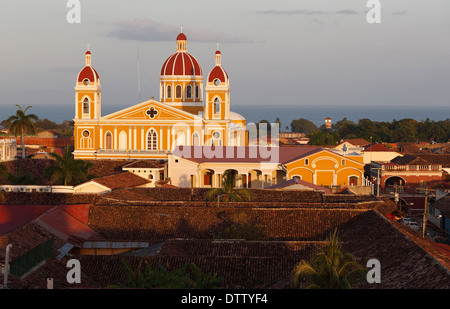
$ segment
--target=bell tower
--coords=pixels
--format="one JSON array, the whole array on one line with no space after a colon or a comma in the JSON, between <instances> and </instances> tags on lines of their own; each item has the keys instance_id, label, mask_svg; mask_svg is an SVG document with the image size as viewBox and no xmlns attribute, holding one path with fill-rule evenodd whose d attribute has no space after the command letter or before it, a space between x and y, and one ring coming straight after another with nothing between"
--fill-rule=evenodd
<instances>
[{"instance_id":1,"label":"bell tower","mask_svg":"<svg viewBox=\"0 0 450 309\"><path fill-rule=\"evenodd\" d=\"M95 69L92 67L91 52L88 50L85 55L85 66L78 75L75 88L75 119L99 119L101 116L101 86L99 76Z\"/></svg>"},{"instance_id":2,"label":"bell tower","mask_svg":"<svg viewBox=\"0 0 450 309\"><path fill-rule=\"evenodd\" d=\"M206 98L205 119L214 120L212 119L222 120L230 118L230 85L228 75L224 69L221 64L221 53L218 49L215 53L215 67L211 71L208 76L207 80L207 84L205 88L206 92Z\"/></svg>"}]
</instances>

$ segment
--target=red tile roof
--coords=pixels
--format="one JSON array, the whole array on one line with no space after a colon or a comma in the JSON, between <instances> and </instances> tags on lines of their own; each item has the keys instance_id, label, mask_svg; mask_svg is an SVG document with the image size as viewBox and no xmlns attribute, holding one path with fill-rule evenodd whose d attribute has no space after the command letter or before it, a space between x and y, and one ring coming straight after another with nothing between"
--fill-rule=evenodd
<instances>
[{"instance_id":1,"label":"red tile roof","mask_svg":"<svg viewBox=\"0 0 450 309\"><path fill-rule=\"evenodd\" d=\"M41 215L56 206L49 206L27 205L0 205L0 235L6 234L34 220Z\"/></svg>"},{"instance_id":2,"label":"red tile roof","mask_svg":"<svg viewBox=\"0 0 450 309\"><path fill-rule=\"evenodd\" d=\"M355 146L359 146L362 147L367 146L371 144L370 142L362 138L359 138L355 139L348 139L343 141L346 142L347 142Z\"/></svg>"},{"instance_id":3,"label":"red tile roof","mask_svg":"<svg viewBox=\"0 0 450 309\"><path fill-rule=\"evenodd\" d=\"M317 152L323 150L323 148L318 146L307 146L285 147L268 147L248 146L234 147L194 146L180 146L175 149L173 153L175 156L182 157L188 160L199 163L208 162L234 162L257 163L263 162L286 163L294 160Z\"/></svg>"},{"instance_id":4,"label":"red tile roof","mask_svg":"<svg viewBox=\"0 0 450 309\"><path fill-rule=\"evenodd\" d=\"M371 152L394 152L393 150L381 144L375 143L376 144L366 146L366 149L365 147L364 151Z\"/></svg>"},{"instance_id":5,"label":"red tile roof","mask_svg":"<svg viewBox=\"0 0 450 309\"><path fill-rule=\"evenodd\" d=\"M327 194L331 194L330 190L324 187L313 184L297 178L292 179L284 182L267 188L268 189L279 189L291 186L297 184L310 188L314 190L323 191Z\"/></svg>"},{"instance_id":6,"label":"red tile roof","mask_svg":"<svg viewBox=\"0 0 450 309\"><path fill-rule=\"evenodd\" d=\"M125 168L163 168L165 165L165 163L158 160L138 160L134 162L133 162L122 167L122 169Z\"/></svg>"},{"instance_id":7,"label":"red tile roof","mask_svg":"<svg viewBox=\"0 0 450 309\"><path fill-rule=\"evenodd\" d=\"M125 173L116 174L93 179L91 181L95 182L104 186L112 190L120 188L130 187L134 187L150 183L150 181L134 174L130 172L123 172Z\"/></svg>"}]
</instances>

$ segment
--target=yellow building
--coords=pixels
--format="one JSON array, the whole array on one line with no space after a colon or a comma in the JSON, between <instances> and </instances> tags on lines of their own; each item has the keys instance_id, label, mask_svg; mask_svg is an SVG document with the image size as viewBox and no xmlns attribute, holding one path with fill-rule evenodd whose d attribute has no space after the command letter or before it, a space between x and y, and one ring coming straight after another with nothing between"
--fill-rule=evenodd
<instances>
[{"instance_id":1,"label":"yellow building","mask_svg":"<svg viewBox=\"0 0 450 309\"><path fill-rule=\"evenodd\" d=\"M228 170L232 170L239 177L238 186L249 188L267 188L295 178L320 186L365 186L369 183L364 177L364 169L363 156L356 154L344 156L318 146L270 147L247 146L243 147L228 147L212 148L207 146L201 147L190 147L184 146L176 149L169 157L169 177L172 184L181 187L221 187L222 176Z\"/></svg>"},{"instance_id":2,"label":"yellow building","mask_svg":"<svg viewBox=\"0 0 450 309\"><path fill-rule=\"evenodd\" d=\"M213 145L218 146L244 146L247 142L245 130L246 119L230 110L230 83L228 75L221 63L221 53L218 49L215 53L215 66L209 73L204 83L201 64L187 52L187 37L181 32L176 40L176 52L167 58L162 65L160 77L160 94L159 101L153 98L149 100L105 116L101 115L101 85L99 75L92 65L91 52L87 51L85 57L85 66L78 75L75 90L74 145L74 156L78 159L165 159L178 145L197 146Z\"/></svg>"}]
</instances>

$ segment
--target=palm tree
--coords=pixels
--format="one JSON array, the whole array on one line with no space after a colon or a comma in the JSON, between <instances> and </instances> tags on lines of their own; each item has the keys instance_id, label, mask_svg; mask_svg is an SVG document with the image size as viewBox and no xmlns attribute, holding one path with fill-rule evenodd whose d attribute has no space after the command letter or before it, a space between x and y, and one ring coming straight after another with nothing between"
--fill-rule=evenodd
<instances>
[{"instance_id":1,"label":"palm tree","mask_svg":"<svg viewBox=\"0 0 450 309\"><path fill-rule=\"evenodd\" d=\"M62 156L56 153L49 153L57 162L53 165L49 166L45 169L45 173L46 177L50 176L52 180L59 184L68 185L73 185L78 183L87 179L88 169L91 164L82 160L74 159L69 147L66 147L64 155Z\"/></svg>"},{"instance_id":2,"label":"palm tree","mask_svg":"<svg viewBox=\"0 0 450 309\"><path fill-rule=\"evenodd\" d=\"M18 108L15 115L9 117L6 122L10 124L9 131L14 133L16 137L20 134L21 138L22 150L22 159L25 159L26 155L25 154L25 149L24 134L26 133L35 134L36 132L34 122L38 120L38 116L34 114L25 114L28 109L33 106L29 106L23 110L20 106L16 104Z\"/></svg>"},{"instance_id":3,"label":"palm tree","mask_svg":"<svg viewBox=\"0 0 450 309\"><path fill-rule=\"evenodd\" d=\"M354 279L356 279L356 275L362 275L366 274L367 270L357 263L351 253L343 253L337 237L337 230L335 230L328 240L326 245L313 256L309 262L303 260L294 267L293 274L293 281L295 286L299 286L301 279L309 279L310 284L305 288L309 289L313 288L324 289L350 289Z\"/></svg>"},{"instance_id":4,"label":"palm tree","mask_svg":"<svg viewBox=\"0 0 450 309\"><path fill-rule=\"evenodd\" d=\"M231 170L227 170L223 175L222 180L223 178L223 184L222 188L213 188L207 192L206 197L209 200L213 200L216 198L222 198L222 201L229 202L241 202L245 200L251 201L252 197L250 191L246 189L236 189L236 180L238 179L235 172Z\"/></svg>"}]
</instances>

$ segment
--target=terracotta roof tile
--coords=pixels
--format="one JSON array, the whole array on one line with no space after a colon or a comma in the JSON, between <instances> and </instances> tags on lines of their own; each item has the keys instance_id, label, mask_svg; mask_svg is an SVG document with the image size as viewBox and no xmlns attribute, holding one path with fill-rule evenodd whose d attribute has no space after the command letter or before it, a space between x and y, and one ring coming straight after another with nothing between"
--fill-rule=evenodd
<instances>
[{"instance_id":1,"label":"terracotta roof tile","mask_svg":"<svg viewBox=\"0 0 450 309\"><path fill-rule=\"evenodd\" d=\"M116 174L93 179L90 180L100 184L113 190L120 188L130 187L134 187L146 184L150 182L150 181L134 174L130 172L123 172L125 173Z\"/></svg>"},{"instance_id":2,"label":"terracotta roof tile","mask_svg":"<svg viewBox=\"0 0 450 309\"><path fill-rule=\"evenodd\" d=\"M154 160L138 160L134 162L133 162L122 167L122 169L125 168L162 168L167 164L165 163L160 161Z\"/></svg>"}]
</instances>

